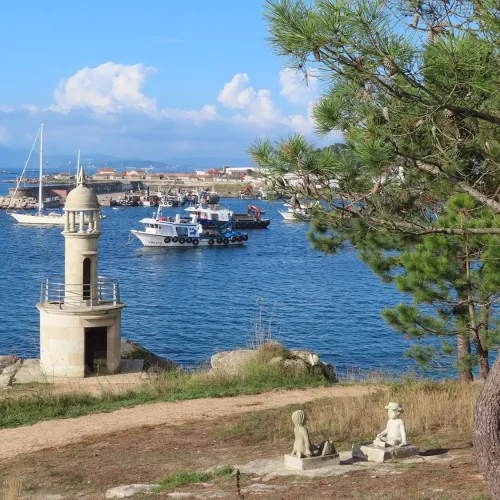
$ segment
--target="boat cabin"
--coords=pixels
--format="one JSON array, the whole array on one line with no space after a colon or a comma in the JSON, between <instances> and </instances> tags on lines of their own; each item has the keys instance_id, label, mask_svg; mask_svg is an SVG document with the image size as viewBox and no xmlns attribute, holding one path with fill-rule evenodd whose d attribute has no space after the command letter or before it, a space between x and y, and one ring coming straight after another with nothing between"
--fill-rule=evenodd
<instances>
[{"instance_id":1,"label":"boat cabin","mask_svg":"<svg viewBox=\"0 0 500 500\"><path fill-rule=\"evenodd\" d=\"M193 222L182 222L181 220L164 218L157 219L144 219L140 221L145 227L145 232L151 234L158 234L173 237L175 236L180 237L199 237L197 224Z\"/></svg>"},{"instance_id":2,"label":"boat cabin","mask_svg":"<svg viewBox=\"0 0 500 500\"><path fill-rule=\"evenodd\" d=\"M199 219L216 220L214 221L228 222L232 220L233 213L227 209L222 209L218 207L214 209L210 208L203 208L200 206L195 207L190 207L186 209L191 215L195 215Z\"/></svg>"}]
</instances>

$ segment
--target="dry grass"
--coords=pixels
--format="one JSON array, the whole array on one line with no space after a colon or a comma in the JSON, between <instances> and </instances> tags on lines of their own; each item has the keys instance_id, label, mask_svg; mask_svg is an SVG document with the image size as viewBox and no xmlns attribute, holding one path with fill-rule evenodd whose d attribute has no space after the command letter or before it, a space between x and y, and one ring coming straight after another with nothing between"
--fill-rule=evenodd
<instances>
[{"instance_id":1,"label":"dry grass","mask_svg":"<svg viewBox=\"0 0 500 500\"><path fill-rule=\"evenodd\" d=\"M473 409L481 388L480 384L466 384L443 382L412 382L382 386L373 394L355 397L337 397L318 400L305 406L307 417L307 426L313 442L330 438L341 448L348 448L351 443L373 439L375 434L385 428L387 421L387 413L384 407L390 401L400 402L405 409L404 418L410 438L446 433L469 434L471 430ZM283 409L264 412L247 417L221 433L228 437L244 437L248 442L260 442L264 440L276 441L284 438L291 439L293 432L291 413L300 406L294 405Z\"/></svg>"},{"instance_id":2,"label":"dry grass","mask_svg":"<svg viewBox=\"0 0 500 500\"><path fill-rule=\"evenodd\" d=\"M17 500L20 498L21 488L21 480L18 478L8 478L3 482L2 489L2 493L1 500Z\"/></svg>"}]
</instances>

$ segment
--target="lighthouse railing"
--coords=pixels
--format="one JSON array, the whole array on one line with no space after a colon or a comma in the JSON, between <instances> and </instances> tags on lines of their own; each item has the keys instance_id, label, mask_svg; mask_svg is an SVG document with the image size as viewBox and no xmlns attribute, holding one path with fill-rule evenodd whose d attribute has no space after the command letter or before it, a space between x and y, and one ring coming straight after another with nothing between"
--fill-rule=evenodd
<instances>
[{"instance_id":1,"label":"lighthouse railing","mask_svg":"<svg viewBox=\"0 0 500 500\"><path fill-rule=\"evenodd\" d=\"M57 305L61 308L92 307L102 305L116 305L121 303L120 297L119 280L100 276L98 278L97 283L87 283L71 284L65 283L63 276L47 277L42 281L40 303L45 304Z\"/></svg>"}]
</instances>

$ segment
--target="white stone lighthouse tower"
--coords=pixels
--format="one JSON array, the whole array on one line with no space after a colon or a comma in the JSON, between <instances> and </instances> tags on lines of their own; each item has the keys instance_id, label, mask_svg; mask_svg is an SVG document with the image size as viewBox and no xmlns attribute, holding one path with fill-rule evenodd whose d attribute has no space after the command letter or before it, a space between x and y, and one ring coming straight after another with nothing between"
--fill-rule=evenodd
<instances>
[{"instance_id":1,"label":"white stone lighthouse tower","mask_svg":"<svg viewBox=\"0 0 500 500\"><path fill-rule=\"evenodd\" d=\"M85 186L83 168L80 168L76 188L71 191L67 197L64 210L66 219L63 234L65 238L65 277L47 277L42 282L40 303L36 305L40 312L40 366L47 377L69 377L80 378L96 373L114 373L119 369L120 355L121 310L125 306L120 300L118 280L98 276L98 239L100 235L100 207L96 194Z\"/></svg>"}]
</instances>

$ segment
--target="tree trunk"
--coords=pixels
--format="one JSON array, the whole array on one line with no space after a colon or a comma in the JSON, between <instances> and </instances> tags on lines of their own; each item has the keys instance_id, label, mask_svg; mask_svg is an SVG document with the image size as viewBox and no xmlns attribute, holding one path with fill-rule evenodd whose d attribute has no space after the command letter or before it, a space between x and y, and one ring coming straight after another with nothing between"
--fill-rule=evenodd
<instances>
[{"instance_id":1,"label":"tree trunk","mask_svg":"<svg viewBox=\"0 0 500 500\"><path fill-rule=\"evenodd\" d=\"M459 364L459 380L462 382L472 382L473 380L472 368L469 361L464 366L463 357L470 361L471 352L470 337L459 333L457 334L457 357ZM469 316L470 294L469 296L470 288L468 253L467 246L465 246L465 253L463 257L463 273L461 277L466 279L467 285L462 289L458 290L458 297L462 304L457 308L458 317L461 317L468 326L471 327L471 317Z\"/></svg>"},{"instance_id":2,"label":"tree trunk","mask_svg":"<svg viewBox=\"0 0 500 500\"><path fill-rule=\"evenodd\" d=\"M484 475L494 500L500 500L500 355L494 364L486 381L482 392L478 399L474 413L474 420L472 437L478 465L480 470Z\"/></svg>"},{"instance_id":3,"label":"tree trunk","mask_svg":"<svg viewBox=\"0 0 500 500\"><path fill-rule=\"evenodd\" d=\"M481 354L481 357L479 361L479 378L482 380L486 380L487 377L490 371L489 367L489 363L488 356L489 352L490 351L486 350Z\"/></svg>"},{"instance_id":4,"label":"tree trunk","mask_svg":"<svg viewBox=\"0 0 500 500\"><path fill-rule=\"evenodd\" d=\"M469 358L471 353L471 348L469 338L465 336L459 334L457 337L457 356L459 361L459 380L462 382L472 382L473 378L472 369L463 367L460 365L460 361L462 357Z\"/></svg>"},{"instance_id":5,"label":"tree trunk","mask_svg":"<svg viewBox=\"0 0 500 500\"><path fill-rule=\"evenodd\" d=\"M487 341L489 336L489 327L490 309L490 305L486 303L480 307L480 333L479 337L481 346L487 346L488 345ZM489 361L489 350L485 347L480 354L481 358L479 364L479 373L480 379L485 380L490 372ZM489 301L487 296L485 300L482 297L483 302Z\"/></svg>"}]
</instances>

